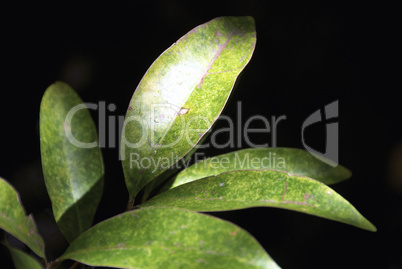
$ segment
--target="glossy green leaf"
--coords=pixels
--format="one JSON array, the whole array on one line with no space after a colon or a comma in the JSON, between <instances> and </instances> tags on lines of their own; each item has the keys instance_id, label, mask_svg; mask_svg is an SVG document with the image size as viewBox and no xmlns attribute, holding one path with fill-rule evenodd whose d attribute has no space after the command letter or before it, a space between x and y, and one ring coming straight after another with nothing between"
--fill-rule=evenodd
<instances>
[{"instance_id":1,"label":"glossy green leaf","mask_svg":"<svg viewBox=\"0 0 402 269\"><path fill-rule=\"evenodd\" d=\"M181 167L179 165L175 167L171 167L155 178L145 186L144 190L143 201L147 200L153 190L170 178L179 171ZM189 153L180 160L181 163L182 161L182 166L186 166L184 165L189 162L189 160L193 154L197 151L199 147L205 140L208 136L208 134L204 136L203 136L197 145L194 147L192 149ZM170 179L167 184L161 188L161 191L164 190L168 189L168 186L170 186L174 179L173 177L171 181Z\"/></svg>"},{"instance_id":2,"label":"glossy green leaf","mask_svg":"<svg viewBox=\"0 0 402 269\"><path fill-rule=\"evenodd\" d=\"M377 229L367 220L347 201L332 189L320 182L307 177L289 175L289 173L271 170L243 170L223 173L181 185L160 194L139 206L146 207L152 206L180 208L197 211L220 211L262 206L282 208L301 212L349 224L364 229L374 231Z\"/></svg>"},{"instance_id":3,"label":"glossy green leaf","mask_svg":"<svg viewBox=\"0 0 402 269\"><path fill-rule=\"evenodd\" d=\"M188 211L170 208L147 208L127 212L102 222L90 229L75 240L61 257L61 259L70 259L94 266L107 266L123 268L175 268L279 268L276 264L253 237L241 228L228 222L210 216Z\"/></svg>"},{"instance_id":4,"label":"glossy green leaf","mask_svg":"<svg viewBox=\"0 0 402 269\"><path fill-rule=\"evenodd\" d=\"M95 125L88 110L79 97L66 83L56 82L47 89L42 99L40 111L40 129L42 165L47 190L51 199L54 216L61 231L70 242L80 234L92 225L93 218L102 194L104 169L101 153L97 143L97 137Z\"/></svg>"},{"instance_id":5,"label":"glossy green leaf","mask_svg":"<svg viewBox=\"0 0 402 269\"><path fill-rule=\"evenodd\" d=\"M315 157L307 151L299 149L289 148L255 148L241 150L209 158L196 163L182 171L169 183L169 187L171 188L205 177L217 175L224 172L253 169L269 169L283 171L296 175L306 176L322 182L326 184L332 184L340 182L347 179L351 176L351 172L346 168L340 165L333 167Z\"/></svg>"},{"instance_id":6,"label":"glossy green leaf","mask_svg":"<svg viewBox=\"0 0 402 269\"><path fill-rule=\"evenodd\" d=\"M43 265L38 262L35 258L26 253L21 250L14 248L10 246L6 246L10 252L14 265L15 269L43 269L44 267Z\"/></svg>"},{"instance_id":7,"label":"glossy green leaf","mask_svg":"<svg viewBox=\"0 0 402 269\"><path fill-rule=\"evenodd\" d=\"M44 248L44 242L38 232L32 216L31 215L27 216L19 198L17 191L6 181L0 177L0 229L4 230L18 239L25 244L38 255L42 257L45 257Z\"/></svg>"},{"instance_id":8,"label":"glossy green leaf","mask_svg":"<svg viewBox=\"0 0 402 269\"><path fill-rule=\"evenodd\" d=\"M251 57L256 43L256 35L253 17L220 17L197 27L181 38L161 55L151 66L142 79L133 96L127 112L122 134L121 149L122 165L131 199L150 181L184 157L202 138L220 114L225 105L237 77Z\"/></svg>"}]
</instances>

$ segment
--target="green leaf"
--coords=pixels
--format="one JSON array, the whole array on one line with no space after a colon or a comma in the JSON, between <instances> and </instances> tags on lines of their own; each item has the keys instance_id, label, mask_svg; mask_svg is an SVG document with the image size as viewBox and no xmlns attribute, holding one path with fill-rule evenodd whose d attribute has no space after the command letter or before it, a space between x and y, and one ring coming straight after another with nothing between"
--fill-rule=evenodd
<instances>
[{"instance_id":1,"label":"green leaf","mask_svg":"<svg viewBox=\"0 0 402 269\"><path fill-rule=\"evenodd\" d=\"M0 177L0 229L2 229L9 233L25 244L40 257L45 257L43 240L39 234L35 223L34 222L32 215L27 216L19 198L17 191L6 181Z\"/></svg>"},{"instance_id":2,"label":"green leaf","mask_svg":"<svg viewBox=\"0 0 402 269\"><path fill-rule=\"evenodd\" d=\"M262 206L282 208L301 212L349 224L367 230L374 231L377 229L367 220L347 201L332 189L320 182L307 177L289 175L288 173L271 170L244 170L238 171L228 172L194 181L171 189L156 196L143 204L139 205L141 207L148 207L152 206L180 208L197 211L219 211L239 209Z\"/></svg>"},{"instance_id":3,"label":"green leaf","mask_svg":"<svg viewBox=\"0 0 402 269\"><path fill-rule=\"evenodd\" d=\"M98 146L95 125L88 110L79 97L66 83L56 82L47 89L42 99L40 111L40 129L42 165L46 186L51 200L54 215L59 228L66 238L70 242L92 225L93 218L102 194L104 169L101 152Z\"/></svg>"},{"instance_id":4,"label":"green leaf","mask_svg":"<svg viewBox=\"0 0 402 269\"><path fill-rule=\"evenodd\" d=\"M102 222L92 228L83 234L72 243L60 259L70 259L93 266L107 266L123 268L241 268L279 268L276 264L251 235L239 227L228 222L210 216L183 210L168 208L147 208L124 213Z\"/></svg>"},{"instance_id":5,"label":"green leaf","mask_svg":"<svg viewBox=\"0 0 402 269\"><path fill-rule=\"evenodd\" d=\"M309 177L327 184L332 184L340 182L347 179L351 176L351 172L346 168L340 165L333 167L315 157L307 151L299 149L287 148L256 148L241 150L209 158L198 162L180 172L168 185L171 188L205 177L217 175L224 172L253 169L269 169L287 172L291 174L305 176Z\"/></svg>"},{"instance_id":6,"label":"green leaf","mask_svg":"<svg viewBox=\"0 0 402 269\"><path fill-rule=\"evenodd\" d=\"M6 246L10 252L14 265L16 269L42 269L44 268L35 258L24 252L18 249L14 248L10 246Z\"/></svg>"},{"instance_id":7,"label":"green leaf","mask_svg":"<svg viewBox=\"0 0 402 269\"><path fill-rule=\"evenodd\" d=\"M236 79L251 57L256 43L256 35L253 17L219 17L192 30L180 39L162 54L151 66L143 77L134 94L127 112L122 134L121 149L121 154L126 183L131 198L135 197L138 192L150 181L184 157L195 146L211 127L220 114L227 101Z\"/></svg>"},{"instance_id":8,"label":"green leaf","mask_svg":"<svg viewBox=\"0 0 402 269\"><path fill-rule=\"evenodd\" d=\"M144 188L144 193L143 198L142 196L143 201L147 200L153 190L163 183L173 175L177 173L180 169L180 165L175 167L171 167L155 178L147 184ZM208 134L204 136L203 136L199 142L193 149L179 161L182 162L183 166L185 166L185 164L189 162L190 157L197 151L199 147L205 140L208 136ZM166 190L168 186L170 186L169 182L173 182L174 178L173 178L166 184L161 188Z\"/></svg>"}]
</instances>

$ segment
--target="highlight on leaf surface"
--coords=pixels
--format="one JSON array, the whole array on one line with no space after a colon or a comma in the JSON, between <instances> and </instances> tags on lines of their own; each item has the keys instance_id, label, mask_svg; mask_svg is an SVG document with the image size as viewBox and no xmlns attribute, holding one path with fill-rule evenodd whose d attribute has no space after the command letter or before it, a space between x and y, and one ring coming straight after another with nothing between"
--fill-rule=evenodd
<instances>
[{"instance_id":1,"label":"highlight on leaf surface","mask_svg":"<svg viewBox=\"0 0 402 269\"><path fill-rule=\"evenodd\" d=\"M131 198L135 197L138 192L148 183L189 153L211 127L220 114L226 103L234 85L236 78L249 61L254 50L256 39L255 25L253 17L220 17L199 26L190 31L159 56L147 71L134 93L127 112L122 133L121 146L121 157L127 187Z\"/></svg>"},{"instance_id":2,"label":"highlight on leaf surface","mask_svg":"<svg viewBox=\"0 0 402 269\"><path fill-rule=\"evenodd\" d=\"M93 218L102 195L104 170L102 157L98 142L95 125L86 106L70 86L62 82L57 82L48 87L42 99L40 110L40 140L42 165L46 187L51 201L55 219L61 231L66 238L70 242L80 234L92 225Z\"/></svg>"}]
</instances>

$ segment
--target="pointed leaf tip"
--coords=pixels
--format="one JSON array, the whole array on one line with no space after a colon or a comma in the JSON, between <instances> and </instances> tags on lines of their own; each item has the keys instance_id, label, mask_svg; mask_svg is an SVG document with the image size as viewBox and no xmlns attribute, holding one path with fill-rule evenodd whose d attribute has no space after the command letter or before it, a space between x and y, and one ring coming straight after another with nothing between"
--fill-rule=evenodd
<instances>
[{"instance_id":1,"label":"pointed leaf tip","mask_svg":"<svg viewBox=\"0 0 402 269\"><path fill-rule=\"evenodd\" d=\"M204 212L211 211L222 211L264 206L282 208L301 212L341 222L374 232L376 228L366 219L346 200L332 189L320 182L307 177L292 175L285 172L270 170L243 170L223 173L218 175L204 178L178 186L160 194L138 206L143 207L172 207Z\"/></svg>"}]
</instances>

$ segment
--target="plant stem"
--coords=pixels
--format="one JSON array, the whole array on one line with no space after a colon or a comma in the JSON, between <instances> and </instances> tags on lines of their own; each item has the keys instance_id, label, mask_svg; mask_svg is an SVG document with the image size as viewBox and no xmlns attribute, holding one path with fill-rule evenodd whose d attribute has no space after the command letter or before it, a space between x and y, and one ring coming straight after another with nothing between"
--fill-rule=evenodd
<instances>
[{"instance_id":1,"label":"plant stem","mask_svg":"<svg viewBox=\"0 0 402 269\"><path fill-rule=\"evenodd\" d=\"M145 192L147 193L144 193L142 197L141 202L142 203L146 202L149 196L149 192Z\"/></svg>"},{"instance_id":2,"label":"plant stem","mask_svg":"<svg viewBox=\"0 0 402 269\"><path fill-rule=\"evenodd\" d=\"M134 198L130 199L129 200L126 207L126 211L129 211L133 209L134 207Z\"/></svg>"},{"instance_id":3,"label":"plant stem","mask_svg":"<svg viewBox=\"0 0 402 269\"><path fill-rule=\"evenodd\" d=\"M77 267L79 264L80 263L76 262L68 269L73 269Z\"/></svg>"},{"instance_id":4,"label":"plant stem","mask_svg":"<svg viewBox=\"0 0 402 269\"><path fill-rule=\"evenodd\" d=\"M46 263L46 269L56 268L56 267L60 262L60 260L56 259L56 260Z\"/></svg>"}]
</instances>

